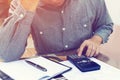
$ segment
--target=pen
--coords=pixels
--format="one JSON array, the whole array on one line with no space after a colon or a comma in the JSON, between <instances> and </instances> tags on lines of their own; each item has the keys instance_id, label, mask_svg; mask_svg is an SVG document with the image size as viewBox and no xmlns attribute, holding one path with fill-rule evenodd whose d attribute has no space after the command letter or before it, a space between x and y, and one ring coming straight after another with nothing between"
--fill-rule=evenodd
<instances>
[{"instance_id":1,"label":"pen","mask_svg":"<svg viewBox=\"0 0 120 80\"><path fill-rule=\"evenodd\" d=\"M33 62L26 60L25 60L27 63L36 68L45 72L47 72L47 69Z\"/></svg>"}]
</instances>

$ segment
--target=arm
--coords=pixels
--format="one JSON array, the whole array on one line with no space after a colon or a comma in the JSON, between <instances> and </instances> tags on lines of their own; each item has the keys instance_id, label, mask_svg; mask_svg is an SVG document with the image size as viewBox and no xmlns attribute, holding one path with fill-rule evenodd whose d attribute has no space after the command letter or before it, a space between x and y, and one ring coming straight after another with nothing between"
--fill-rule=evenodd
<instances>
[{"instance_id":1,"label":"arm","mask_svg":"<svg viewBox=\"0 0 120 80\"><path fill-rule=\"evenodd\" d=\"M113 30L113 26L112 28L113 24L113 23L108 13L104 0L98 0L96 4L95 3L96 7L96 17L93 24L93 31L95 32L93 36L94 37L92 37L89 39L84 41L78 50L78 55L81 56L82 52L85 47L87 47L87 50L86 55L91 57L92 56L96 56L99 52L100 48L100 44L103 43L107 42L109 36L112 32Z\"/></svg>"},{"instance_id":2,"label":"arm","mask_svg":"<svg viewBox=\"0 0 120 80\"><path fill-rule=\"evenodd\" d=\"M10 12L10 16L7 18L5 20L0 29L0 59L3 61L10 61L19 59L23 53L25 49L27 39L30 32L30 29L33 17L33 13L29 11L32 11L33 7L31 10L27 10L27 7L25 5L29 4L23 1L27 1L27 0L21 0L21 2L19 0L13 0L11 3L9 11ZM23 6L21 6L21 4L22 2ZM30 3L29 6L31 6ZM35 10L34 8L33 12ZM28 1L29 2L30 2L29 0Z\"/></svg>"}]
</instances>

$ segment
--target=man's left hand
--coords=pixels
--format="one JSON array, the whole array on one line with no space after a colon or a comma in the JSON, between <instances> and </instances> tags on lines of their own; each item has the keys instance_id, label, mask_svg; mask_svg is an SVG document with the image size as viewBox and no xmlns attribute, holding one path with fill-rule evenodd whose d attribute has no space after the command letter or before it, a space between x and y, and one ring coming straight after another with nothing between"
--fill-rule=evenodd
<instances>
[{"instance_id":1,"label":"man's left hand","mask_svg":"<svg viewBox=\"0 0 120 80\"><path fill-rule=\"evenodd\" d=\"M96 56L97 56L100 50L100 45L102 42L102 38L100 36L96 35L93 36L93 37L89 39L84 41L81 45L79 49L77 50L78 54L78 56L81 56L83 51L86 46L87 48L87 50L85 55L89 57Z\"/></svg>"}]
</instances>

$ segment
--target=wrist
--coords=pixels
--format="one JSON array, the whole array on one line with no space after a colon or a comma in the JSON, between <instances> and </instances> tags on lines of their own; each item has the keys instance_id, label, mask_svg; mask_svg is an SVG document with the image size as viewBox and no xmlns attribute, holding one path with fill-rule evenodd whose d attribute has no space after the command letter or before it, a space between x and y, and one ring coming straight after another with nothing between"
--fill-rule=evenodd
<instances>
[{"instance_id":1,"label":"wrist","mask_svg":"<svg viewBox=\"0 0 120 80\"><path fill-rule=\"evenodd\" d=\"M99 35L95 35L90 39L100 45L101 44L103 40L102 37L98 36Z\"/></svg>"}]
</instances>

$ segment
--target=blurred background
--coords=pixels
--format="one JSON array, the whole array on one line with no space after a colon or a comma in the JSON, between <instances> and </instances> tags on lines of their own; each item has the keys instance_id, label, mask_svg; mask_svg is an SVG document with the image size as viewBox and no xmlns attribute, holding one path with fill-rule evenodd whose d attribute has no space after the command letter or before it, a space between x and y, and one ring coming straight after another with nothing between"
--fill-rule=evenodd
<instances>
[{"instance_id":1,"label":"blurred background","mask_svg":"<svg viewBox=\"0 0 120 80\"><path fill-rule=\"evenodd\" d=\"M120 0L105 0L106 2L106 4L108 8L110 14L115 24L120 25Z\"/></svg>"}]
</instances>

